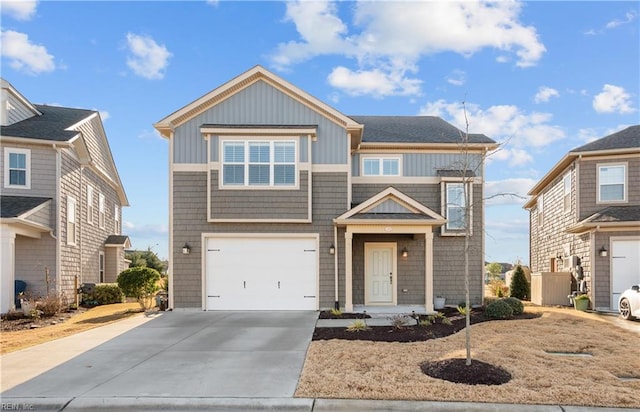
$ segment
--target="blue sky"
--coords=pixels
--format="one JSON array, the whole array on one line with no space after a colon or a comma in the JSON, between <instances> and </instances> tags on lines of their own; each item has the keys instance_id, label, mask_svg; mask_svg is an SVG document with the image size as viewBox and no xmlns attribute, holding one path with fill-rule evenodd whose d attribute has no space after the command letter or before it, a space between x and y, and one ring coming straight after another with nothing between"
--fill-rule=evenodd
<instances>
[{"instance_id":1,"label":"blue sky","mask_svg":"<svg viewBox=\"0 0 640 412\"><path fill-rule=\"evenodd\" d=\"M123 232L129 235L136 249L152 248L162 257L168 257L168 143L153 130L153 123L259 63L347 115L437 115L463 129L465 107L471 133L482 133L503 144L501 150L487 160L487 195L516 192L522 196L570 149L639 122L640 66L640 7L638 2L511 2L343 2L119 1L111 2L1 1L2 76L34 103L100 110L115 160L132 206L124 209ZM528 212L522 209L523 198L497 197L486 202L486 261L528 262Z\"/></svg>"}]
</instances>

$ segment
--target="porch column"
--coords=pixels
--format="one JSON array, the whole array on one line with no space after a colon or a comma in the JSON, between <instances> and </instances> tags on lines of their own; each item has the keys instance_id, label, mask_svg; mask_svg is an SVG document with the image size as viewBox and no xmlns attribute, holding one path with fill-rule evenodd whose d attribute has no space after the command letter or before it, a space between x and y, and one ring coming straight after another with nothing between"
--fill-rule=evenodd
<instances>
[{"instance_id":1,"label":"porch column","mask_svg":"<svg viewBox=\"0 0 640 412\"><path fill-rule=\"evenodd\" d=\"M434 313L434 301L433 278L433 234L430 229L425 235L425 308L427 313Z\"/></svg>"},{"instance_id":2,"label":"porch column","mask_svg":"<svg viewBox=\"0 0 640 412\"><path fill-rule=\"evenodd\" d=\"M347 229L345 236L345 312L353 312L352 291L352 244L353 234Z\"/></svg>"},{"instance_id":3,"label":"porch column","mask_svg":"<svg viewBox=\"0 0 640 412\"><path fill-rule=\"evenodd\" d=\"M16 233L7 226L3 224L0 228L0 279L1 277L0 313L5 313L14 308L15 288L14 279L15 281L15 243Z\"/></svg>"}]
</instances>

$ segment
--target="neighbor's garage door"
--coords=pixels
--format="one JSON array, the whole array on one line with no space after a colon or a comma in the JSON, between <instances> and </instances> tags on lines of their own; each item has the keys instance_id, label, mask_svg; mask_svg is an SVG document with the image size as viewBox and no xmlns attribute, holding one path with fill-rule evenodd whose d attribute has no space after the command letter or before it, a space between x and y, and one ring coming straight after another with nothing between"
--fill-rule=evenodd
<instances>
[{"instance_id":1,"label":"neighbor's garage door","mask_svg":"<svg viewBox=\"0 0 640 412\"><path fill-rule=\"evenodd\" d=\"M206 310L316 310L317 280L317 242L315 238L283 238L279 237L269 238L226 237L207 239L206 266Z\"/></svg>"},{"instance_id":2,"label":"neighbor's garage door","mask_svg":"<svg viewBox=\"0 0 640 412\"><path fill-rule=\"evenodd\" d=\"M640 284L640 240L633 239L631 240L612 240L612 247L611 259L612 269L612 309L618 310L618 300L622 292L627 289L636 284Z\"/></svg>"}]
</instances>

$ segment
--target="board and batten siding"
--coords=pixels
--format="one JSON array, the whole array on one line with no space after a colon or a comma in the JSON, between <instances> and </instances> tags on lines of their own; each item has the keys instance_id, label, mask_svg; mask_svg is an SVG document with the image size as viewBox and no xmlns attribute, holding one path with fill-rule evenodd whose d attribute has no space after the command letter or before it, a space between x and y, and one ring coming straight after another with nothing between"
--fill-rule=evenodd
<instances>
[{"instance_id":1,"label":"board and batten siding","mask_svg":"<svg viewBox=\"0 0 640 412\"><path fill-rule=\"evenodd\" d=\"M433 294L446 296L448 304L456 304L465 299L464 286L464 236L441 236L440 227L434 227L433 252ZM472 217L473 233L470 239L470 291L473 304L482 304L484 264L483 249L484 236L483 225L484 217L482 204L483 194L483 188L481 184L474 184L473 193L474 204ZM441 210L441 184L393 184L394 188L423 204L435 212L445 216L446 212ZM417 302L423 304L424 300L418 301L419 297L424 299L424 291L421 295L416 289L420 283L416 281L416 275L405 275L409 290L415 291L402 296L402 289L400 285L403 275L401 271L403 268L399 260L398 275L398 300L406 299L407 304ZM381 184L353 184L353 202L357 204L362 202L386 189L389 185ZM416 249L415 254L424 253L424 242L419 235L411 246L407 245L408 250ZM365 264L356 262L354 253L354 282L358 265ZM408 262L407 267L403 270L410 270L412 262ZM422 268L422 276L424 276L424 268Z\"/></svg>"},{"instance_id":2,"label":"board and batten siding","mask_svg":"<svg viewBox=\"0 0 640 412\"><path fill-rule=\"evenodd\" d=\"M313 223L207 223L207 198L203 195L207 188L207 172L174 172L172 176L173 182L173 236L171 248L173 263L172 281L174 286L174 304L176 308L202 308L202 277L205 270L202 266L202 233L300 233L319 234L318 254L319 258L319 308L332 308L334 301L334 281L335 277L334 262L335 257L328 253L329 246L334 242L334 233L333 218L345 212L347 195L347 173L313 173L312 205L313 215ZM191 253L187 255L181 254L182 247L186 242L191 246ZM344 262L340 262L341 272L344 277Z\"/></svg>"},{"instance_id":3,"label":"board and batten siding","mask_svg":"<svg viewBox=\"0 0 640 412\"><path fill-rule=\"evenodd\" d=\"M347 164L348 148L345 128L335 123L261 80L240 91L176 128L171 143L173 147L173 163L200 164L207 162L207 144L200 131L201 125L206 124L253 125L317 125L317 141L313 143L312 164Z\"/></svg>"},{"instance_id":4,"label":"board and batten siding","mask_svg":"<svg viewBox=\"0 0 640 412\"><path fill-rule=\"evenodd\" d=\"M459 170L464 161L463 155L459 153L445 153L431 152L429 153L380 153L380 156L401 156L402 176L409 177L433 177L438 176L437 170ZM469 154L469 163L468 170L473 170L476 176L481 176L483 167L479 167L482 160L482 155L477 155ZM352 176L361 176L360 170L361 166L361 155L357 153L352 156Z\"/></svg>"}]
</instances>

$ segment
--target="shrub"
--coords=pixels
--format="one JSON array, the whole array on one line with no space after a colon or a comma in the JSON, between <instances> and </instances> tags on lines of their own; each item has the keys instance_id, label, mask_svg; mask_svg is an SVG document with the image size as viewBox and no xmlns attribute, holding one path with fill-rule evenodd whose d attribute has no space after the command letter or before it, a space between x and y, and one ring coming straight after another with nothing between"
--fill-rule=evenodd
<instances>
[{"instance_id":1,"label":"shrub","mask_svg":"<svg viewBox=\"0 0 640 412\"><path fill-rule=\"evenodd\" d=\"M101 284L97 284L94 289L93 293L89 294L83 294L82 298L84 302L90 303L93 305L104 305L124 302L124 293L117 283L105 283Z\"/></svg>"},{"instance_id":2,"label":"shrub","mask_svg":"<svg viewBox=\"0 0 640 412\"><path fill-rule=\"evenodd\" d=\"M503 280L497 279L498 280L494 280L490 281L490 290L493 295L493 296L500 297L506 296L508 292L508 288Z\"/></svg>"},{"instance_id":3,"label":"shrub","mask_svg":"<svg viewBox=\"0 0 640 412\"><path fill-rule=\"evenodd\" d=\"M420 321L420 326L428 326L432 324L434 324L439 320L441 324L450 325L452 324L451 320L442 313L441 312L437 312L434 314L430 315L425 319Z\"/></svg>"},{"instance_id":4,"label":"shrub","mask_svg":"<svg viewBox=\"0 0 640 412\"><path fill-rule=\"evenodd\" d=\"M67 309L68 305L66 298L64 294L58 294L53 293L37 301L36 306L36 310L41 311L43 317L51 317Z\"/></svg>"},{"instance_id":5,"label":"shrub","mask_svg":"<svg viewBox=\"0 0 640 412\"><path fill-rule=\"evenodd\" d=\"M513 314L513 310L510 305L501 299L494 302L488 305L485 310L485 314L488 318L497 319L505 319L510 318Z\"/></svg>"},{"instance_id":6,"label":"shrub","mask_svg":"<svg viewBox=\"0 0 640 412\"><path fill-rule=\"evenodd\" d=\"M364 320L360 319L356 319L348 326L346 330L349 332L357 332L362 331L370 329L369 328Z\"/></svg>"},{"instance_id":7,"label":"shrub","mask_svg":"<svg viewBox=\"0 0 640 412\"><path fill-rule=\"evenodd\" d=\"M469 311L469 309L467 308L465 303L462 303L457 306L457 308L458 312L462 315L466 315Z\"/></svg>"},{"instance_id":8,"label":"shrub","mask_svg":"<svg viewBox=\"0 0 640 412\"><path fill-rule=\"evenodd\" d=\"M340 316L344 313L338 308L332 308L330 311L331 315L336 316Z\"/></svg>"},{"instance_id":9,"label":"shrub","mask_svg":"<svg viewBox=\"0 0 640 412\"><path fill-rule=\"evenodd\" d=\"M521 300L518 299L514 297L509 297L501 299L510 306L512 310L514 315L518 315L523 313L524 311L524 306Z\"/></svg>"},{"instance_id":10,"label":"shrub","mask_svg":"<svg viewBox=\"0 0 640 412\"><path fill-rule=\"evenodd\" d=\"M137 299L143 309L148 309L153 302L151 298L153 294L158 290L158 282L160 278L160 273L154 269L146 267L134 267L125 270L118 275L117 282L119 287L126 296L133 297Z\"/></svg>"},{"instance_id":11,"label":"shrub","mask_svg":"<svg viewBox=\"0 0 640 412\"><path fill-rule=\"evenodd\" d=\"M391 322L392 326L396 329L402 329L409 324L407 315L398 314L400 315L394 315L388 318Z\"/></svg>"},{"instance_id":12,"label":"shrub","mask_svg":"<svg viewBox=\"0 0 640 412\"><path fill-rule=\"evenodd\" d=\"M515 271L511 280L510 291L510 296L523 300L528 300L530 297L530 286L523 271L522 266L518 265L515 270Z\"/></svg>"}]
</instances>

